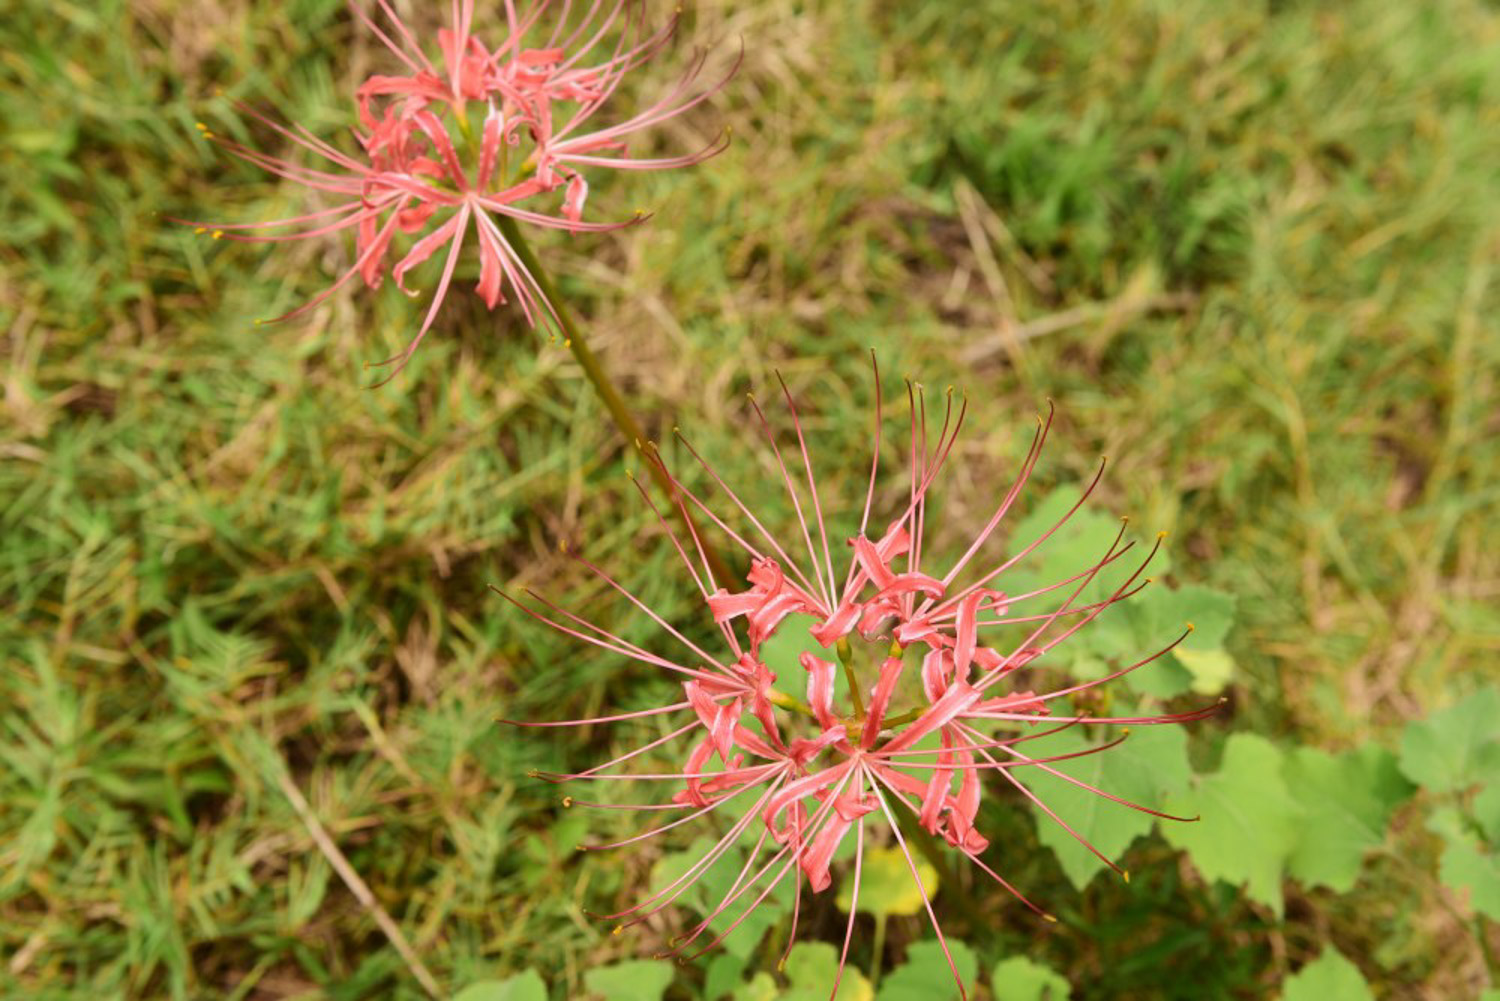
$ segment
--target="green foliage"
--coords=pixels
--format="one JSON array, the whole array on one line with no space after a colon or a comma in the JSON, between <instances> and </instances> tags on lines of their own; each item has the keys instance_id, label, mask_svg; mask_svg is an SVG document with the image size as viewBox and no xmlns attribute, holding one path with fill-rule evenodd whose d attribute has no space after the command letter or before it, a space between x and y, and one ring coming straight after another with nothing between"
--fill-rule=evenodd
<instances>
[{"instance_id":1,"label":"green foliage","mask_svg":"<svg viewBox=\"0 0 1500 1001\"><path fill-rule=\"evenodd\" d=\"M1287 979L1281 1001L1375 1001L1372 993L1358 968L1334 949L1328 948L1316 959Z\"/></svg>"},{"instance_id":2,"label":"green foliage","mask_svg":"<svg viewBox=\"0 0 1500 1001\"><path fill-rule=\"evenodd\" d=\"M1500 716L1500 688L1487 687L1450 707L1408 725L1402 738L1400 763L1402 771L1413 781L1433 792L1456 791L1490 779L1500 781L1500 728L1495 725Z\"/></svg>"},{"instance_id":3,"label":"green foliage","mask_svg":"<svg viewBox=\"0 0 1500 1001\"><path fill-rule=\"evenodd\" d=\"M776 1001L779 991L775 979L769 972L758 972L751 981L737 988L733 995L733 1001Z\"/></svg>"},{"instance_id":4,"label":"green foliage","mask_svg":"<svg viewBox=\"0 0 1500 1001\"><path fill-rule=\"evenodd\" d=\"M717 1001L734 991L739 984L746 969L746 959L726 950L713 957L706 967L703 994L703 1001Z\"/></svg>"},{"instance_id":5,"label":"green foliage","mask_svg":"<svg viewBox=\"0 0 1500 1001\"><path fill-rule=\"evenodd\" d=\"M780 996L780 1001L830 1001L829 993L838 969L838 950L829 943L799 942L792 949L787 958L784 972L789 982L787 990ZM846 966L836 994L831 1001L872 1001L873 993L868 982L860 971Z\"/></svg>"},{"instance_id":6,"label":"green foliage","mask_svg":"<svg viewBox=\"0 0 1500 1001\"><path fill-rule=\"evenodd\" d=\"M1119 685L1160 700L1188 693L1219 694L1231 680L1235 661L1223 645L1235 620L1236 597L1203 585L1187 585L1173 589L1155 579L1171 570L1170 552L1164 547L1143 570L1141 558L1129 553L1100 570L1075 601L1078 605L1105 600L1125 588L1141 585L1149 575L1153 583L1108 610L1051 655L1067 662L1084 677L1103 677L1181 639L1170 654L1121 678ZM1027 558L1015 578L1015 589L1043 586L1078 575L1103 559L1120 532L1120 522L1096 511L1086 508L1076 513ZM1050 493L1017 526L1013 537L1028 544L1051 529L1078 500L1078 488L1061 488ZM1072 594L1073 586L1059 593Z\"/></svg>"},{"instance_id":7,"label":"green foliage","mask_svg":"<svg viewBox=\"0 0 1500 1001\"><path fill-rule=\"evenodd\" d=\"M664 961L634 960L588 970L584 973L584 985L589 992L600 996L603 1001L660 1001L673 978L673 964Z\"/></svg>"},{"instance_id":8,"label":"green foliage","mask_svg":"<svg viewBox=\"0 0 1500 1001\"><path fill-rule=\"evenodd\" d=\"M1251 734L1235 734L1227 741L1219 771L1197 779L1192 793L1168 799L1169 808L1177 814L1201 817L1196 823L1167 825L1165 832L1168 841L1187 852L1204 877L1244 885L1249 896L1271 908L1279 917L1283 908L1282 871L1298 842L1304 818L1303 810L1289 792L1283 775L1284 753L1262 737Z\"/></svg>"},{"instance_id":9,"label":"green foliage","mask_svg":"<svg viewBox=\"0 0 1500 1001\"><path fill-rule=\"evenodd\" d=\"M976 982L978 961L972 950L963 942L948 936L947 948L952 961L951 966L941 944L935 940L916 941L908 947L904 962L882 978L876 996L876 1001L951 1001L960 997L960 990L954 978L955 969L965 985L971 988Z\"/></svg>"},{"instance_id":10,"label":"green foliage","mask_svg":"<svg viewBox=\"0 0 1500 1001\"><path fill-rule=\"evenodd\" d=\"M1187 735L1178 727L1152 726L1133 729L1122 744L1107 751L1047 766L1093 787L1148 808L1161 809L1168 798L1186 792L1191 776L1187 756ZM1070 826L1114 862L1136 838L1151 832L1155 819L1035 767L1013 773ZM1057 822L1039 810L1033 812L1040 842L1051 848L1071 882L1081 889L1107 866ZM1081 725L1023 746L1032 757L1048 757L1082 751L1104 735L1087 735Z\"/></svg>"},{"instance_id":11,"label":"green foliage","mask_svg":"<svg viewBox=\"0 0 1500 1001\"><path fill-rule=\"evenodd\" d=\"M996 1001L1067 1001L1072 996L1070 987L1066 979L1048 967L1021 956L1004 959L994 967L991 976L991 993Z\"/></svg>"},{"instance_id":12,"label":"green foliage","mask_svg":"<svg viewBox=\"0 0 1500 1001\"><path fill-rule=\"evenodd\" d=\"M1494 840L1487 844L1471 827L1459 811L1451 807L1435 811L1428 825L1444 843L1438 872L1444 884L1456 891L1467 893L1472 909L1500 922L1500 851Z\"/></svg>"},{"instance_id":13,"label":"green foliage","mask_svg":"<svg viewBox=\"0 0 1500 1001\"><path fill-rule=\"evenodd\" d=\"M929 898L937 894L938 874L929 863L915 856L909 861L906 851L898 847L867 848L864 854L858 887L858 911L872 915L909 916L924 911L923 889ZM855 888L852 868L838 888L837 906L847 914L852 903ZM912 875L913 861L922 886L918 887Z\"/></svg>"},{"instance_id":14,"label":"green foliage","mask_svg":"<svg viewBox=\"0 0 1500 1001\"><path fill-rule=\"evenodd\" d=\"M542 978L532 969L503 980L488 980L469 984L453 995L452 1001L547 1001L548 995Z\"/></svg>"},{"instance_id":15,"label":"green foliage","mask_svg":"<svg viewBox=\"0 0 1500 1001\"><path fill-rule=\"evenodd\" d=\"M1355 884L1365 854L1385 844L1387 824L1394 810L1414 791L1397 770L1395 756L1384 748L1368 745L1336 756L1315 748L1296 748L1285 761L1284 774L1288 788L1303 811L1302 834L1289 859L1288 872L1306 884L1326 886L1338 892L1348 892Z\"/></svg>"}]
</instances>

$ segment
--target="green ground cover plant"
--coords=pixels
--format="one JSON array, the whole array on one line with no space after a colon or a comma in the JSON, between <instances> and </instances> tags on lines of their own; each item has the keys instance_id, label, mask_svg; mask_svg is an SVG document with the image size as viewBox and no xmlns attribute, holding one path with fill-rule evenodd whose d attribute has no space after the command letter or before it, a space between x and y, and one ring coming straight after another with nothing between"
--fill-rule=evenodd
<instances>
[{"instance_id":1,"label":"green ground cover plant","mask_svg":"<svg viewBox=\"0 0 1500 1001\"><path fill-rule=\"evenodd\" d=\"M739 482L762 476L743 394L792 385L835 492L868 475L871 346L888 374L966 391L975 415L942 502L945 526L981 522L1051 399L1059 420L1016 522L1041 521L1109 456L1110 470L1085 514L1021 572L1071 567L1126 515L1142 540L1170 532L1156 585L1065 652L1075 675L1099 677L1185 619L1197 629L1158 669L1110 688L1116 710L1228 701L1210 721L1141 735L1069 773L1200 822L1185 826L1113 809L1057 781L1046 797L1132 875L1127 884L1017 796L991 798L981 811L995 866L1059 918L1046 925L962 869L935 871L935 899L972 998L1485 998L1500 992L1500 555L1500 417L1500 13L1489 3L931 2L688 4L679 44L744 41L745 65L712 103L671 124L661 147L694 148L731 124L730 150L695 171L611 178L590 202L656 214L637 230L533 241L656 441L675 459L674 425ZM725 948L686 965L652 957L700 916L695 899L619 936L587 913L619 909L691 849L695 834L621 855L574 850L639 828L572 809L532 771L578 771L630 747L603 727L555 740L498 726L496 719L578 717L675 698L671 683L525 620L487 589L537 587L645 645L657 634L558 546L603 564L667 618L693 622L693 593L629 478L643 462L614 429L564 346L458 295L404 371L381 388L367 366L403 349L424 306L391 289L339 296L295 324L253 325L301 303L353 260L348 244L234 247L166 221L175 216L247 220L301 212L298 194L212 148L194 126L272 142L229 102L242 98L330 134L345 126L338 97L382 55L338 1L17 3L0 29L0 741L0 994L6 997L695 1001L825 997L846 914L840 886L803 906L801 942L777 969L790 903L773 899ZM856 941L840 999L957 997L920 908L898 880L859 899ZM764 516L791 522L781 494L766 493Z\"/></svg>"}]
</instances>

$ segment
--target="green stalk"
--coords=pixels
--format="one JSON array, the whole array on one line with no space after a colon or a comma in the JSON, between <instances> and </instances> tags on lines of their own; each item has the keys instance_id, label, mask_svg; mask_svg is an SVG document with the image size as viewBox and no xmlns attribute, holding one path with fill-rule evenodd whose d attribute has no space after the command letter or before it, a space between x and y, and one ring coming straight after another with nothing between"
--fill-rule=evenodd
<instances>
[{"instance_id":1,"label":"green stalk","mask_svg":"<svg viewBox=\"0 0 1500 1001\"><path fill-rule=\"evenodd\" d=\"M888 915L884 910L876 912L870 975L870 987L872 991L877 990L882 970L882 963L888 919Z\"/></svg>"},{"instance_id":2,"label":"green stalk","mask_svg":"<svg viewBox=\"0 0 1500 1001\"><path fill-rule=\"evenodd\" d=\"M853 652L847 637L841 637L836 644L837 655L842 664L845 677L853 707L855 721L864 718L864 709L853 661Z\"/></svg>"},{"instance_id":3,"label":"green stalk","mask_svg":"<svg viewBox=\"0 0 1500 1001\"><path fill-rule=\"evenodd\" d=\"M520 261L531 274L562 328L565 343L591 383L629 447L633 446L644 454L651 444L597 357L589 347L575 318L514 221L505 215L496 213L497 222L503 234ZM709 540L698 532L676 486L657 461L648 456L645 463L651 475L688 532L689 539L698 538L715 583L727 585L735 578Z\"/></svg>"}]
</instances>

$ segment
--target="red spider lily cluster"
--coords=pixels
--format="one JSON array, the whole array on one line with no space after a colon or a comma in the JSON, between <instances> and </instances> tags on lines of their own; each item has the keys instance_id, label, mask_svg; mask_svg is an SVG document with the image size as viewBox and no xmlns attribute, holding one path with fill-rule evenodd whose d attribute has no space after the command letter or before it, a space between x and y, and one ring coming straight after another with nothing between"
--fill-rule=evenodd
<instances>
[{"instance_id":1,"label":"red spider lily cluster","mask_svg":"<svg viewBox=\"0 0 1500 1001\"><path fill-rule=\"evenodd\" d=\"M404 292L407 273L447 247L437 286L420 328L403 353L390 361L404 364L431 327L454 279L462 249L472 233L479 260L478 293L489 309L505 301L507 287L533 328L557 320L553 306L503 230L523 223L575 233L607 231L640 222L643 212L621 222L584 222L591 169L657 170L695 164L723 150L727 134L694 153L667 158L631 158L627 139L695 106L723 85L695 88L708 55L698 52L669 91L613 125L595 121L627 74L655 57L673 36L675 17L655 33L647 30L641 7L630 0L594 0L586 6L543 0L524 10L505 0L506 37L492 49L474 32L474 0L451 0L451 26L437 31L440 62L429 60L413 31L384 0L376 0L377 17L351 0L351 9L399 61L405 73L370 76L355 94L357 154L343 151L296 123L284 125L245 107L245 112L323 162L314 168L202 131L237 156L335 201L329 208L268 222L195 225L219 238L259 241L299 240L353 229L358 253L354 262L330 287L281 320L315 307L357 275L373 289L387 271ZM407 245L403 254L392 254L398 235Z\"/></svg>"},{"instance_id":2,"label":"red spider lily cluster","mask_svg":"<svg viewBox=\"0 0 1500 1001\"><path fill-rule=\"evenodd\" d=\"M587 565L690 653L685 659L658 655L533 594L545 611L517 605L563 633L681 678L683 698L673 704L593 719L522 725L565 726L676 716L679 721L663 736L580 774L547 776L556 780L630 781L676 785L666 802L632 808L683 815L611 847L639 842L712 814L734 817L717 843L671 883L614 917L637 923L673 903L749 832L758 840L731 886L672 951L712 948L789 877L816 894L829 888L834 854L853 834L853 896L839 967L841 979L854 926L867 823L878 822L904 854L945 954L948 950L901 820L950 845L1036 913L1049 917L980 857L990 844L976 827L985 773L992 773L1066 829L1115 870L1122 871L1036 796L1021 778L1027 768L1045 772L1127 807L1166 816L1078 780L1054 766L1065 757L1027 753L1026 743L1072 725L1123 726L1186 722L1214 710L1153 717L1077 716L1078 696L1153 661L1182 640L1098 680L1045 685L1048 654L1104 612L1150 583L1143 573L1162 540L1131 570L1119 563L1107 590L1089 588L1132 549L1123 527L1107 550L1064 580L1007 592L1007 573L1057 532L1082 506L1099 481L1103 466L1073 506L1038 539L1016 540L1003 558L982 556L1037 465L1053 418L1040 419L1029 450L991 516L959 557L938 565L924 550L929 494L958 437L967 408L949 398L941 429L930 436L924 399L909 388L911 409L906 482L895 518L871 531L881 453L881 413L876 404L874 456L858 525L838 561L795 402L783 384L797 451L784 451L758 403L752 406L798 520L797 538L785 545L684 439L731 510L721 511L674 477L678 505L695 510L744 553L751 567L744 582L715 581L702 537L681 538L652 503L722 639L725 653L711 653L587 560ZM800 659L806 700L779 691L763 653L769 638L812 619ZM631 772L620 765L679 746L681 770ZM728 926L705 944L700 941L722 914ZM1124 734L1080 753L1102 753L1127 738Z\"/></svg>"}]
</instances>

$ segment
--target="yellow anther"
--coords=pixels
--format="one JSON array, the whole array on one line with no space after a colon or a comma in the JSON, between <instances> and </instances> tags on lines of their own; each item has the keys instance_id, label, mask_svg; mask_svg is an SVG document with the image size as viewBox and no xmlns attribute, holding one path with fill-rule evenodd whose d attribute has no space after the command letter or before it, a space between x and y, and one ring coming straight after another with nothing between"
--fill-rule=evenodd
<instances>
[{"instance_id":1,"label":"yellow anther","mask_svg":"<svg viewBox=\"0 0 1500 1001\"><path fill-rule=\"evenodd\" d=\"M611 934L617 936L623 933L624 927L623 925L618 925L612 930Z\"/></svg>"},{"instance_id":2,"label":"yellow anther","mask_svg":"<svg viewBox=\"0 0 1500 1001\"><path fill-rule=\"evenodd\" d=\"M221 230L215 230L212 234L212 239L217 240L221 239L224 235L224 232Z\"/></svg>"},{"instance_id":3,"label":"yellow anther","mask_svg":"<svg viewBox=\"0 0 1500 1001\"><path fill-rule=\"evenodd\" d=\"M1125 883L1129 884L1131 880L1130 872L1127 870L1122 870L1122 875Z\"/></svg>"},{"instance_id":4,"label":"yellow anther","mask_svg":"<svg viewBox=\"0 0 1500 1001\"><path fill-rule=\"evenodd\" d=\"M1186 627L1189 632L1195 631L1195 625L1191 622L1187 622Z\"/></svg>"},{"instance_id":5,"label":"yellow anther","mask_svg":"<svg viewBox=\"0 0 1500 1001\"><path fill-rule=\"evenodd\" d=\"M1129 727L1124 727L1121 732L1123 736L1128 736L1131 731Z\"/></svg>"},{"instance_id":6,"label":"yellow anther","mask_svg":"<svg viewBox=\"0 0 1500 1001\"><path fill-rule=\"evenodd\" d=\"M573 797L569 796L564 796L561 801L563 808L571 808L574 802Z\"/></svg>"},{"instance_id":7,"label":"yellow anther","mask_svg":"<svg viewBox=\"0 0 1500 1001\"><path fill-rule=\"evenodd\" d=\"M1164 539L1169 535L1168 531L1163 530L1158 532L1157 537L1159 540Z\"/></svg>"},{"instance_id":8,"label":"yellow anther","mask_svg":"<svg viewBox=\"0 0 1500 1001\"><path fill-rule=\"evenodd\" d=\"M563 342L563 347L571 348L571 338L565 338Z\"/></svg>"},{"instance_id":9,"label":"yellow anther","mask_svg":"<svg viewBox=\"0 0 1500 1001\"><path fill-rule=\"evenodd\" d=\"M201 227L196 227L194 231L196 235L201 235L207 232L207 228L200 226Z\"/></svg>"},{"instance_id":10,"label":"yellow anther","mask_svg":"<svg viewBox=\"0 0 1500 1001\"><path fill-rule=\"evenodd\" d=\"M196 128L201 131L208 131L208 128L205 123L200 121L195 123Z\"/></svg>"},{"instance_id":11,"label":"yellow anther","mask_svg":"<svg viewBox=\"0 0 1500 1001\"><path fill-rule=\"evenodd\" d=\"M1121 523L1128 524L1130 520L1130 516L1126 515L1121 517Z\"/></svg>"},{"instance_id":12,"label":"yellow anther","mask_svg":"<svg viewBox=\"0 0 1500 1001\"><path fill-rule=\"evenodd\" d=\"M1044 913L1042 917L1046 922L1057 924L1058 920L1055 916L1049 913Z\"/></svg>"}]
</instances>

